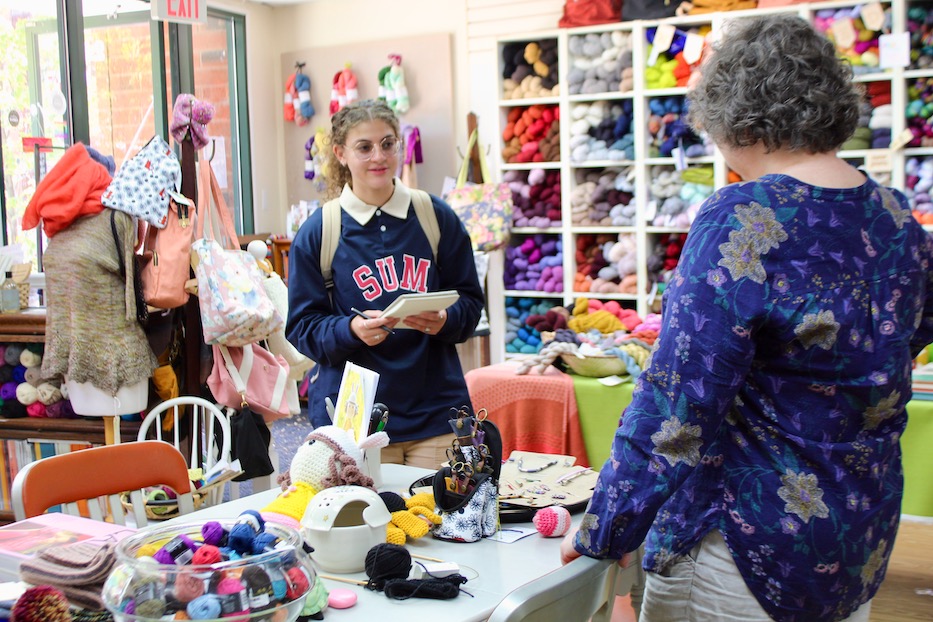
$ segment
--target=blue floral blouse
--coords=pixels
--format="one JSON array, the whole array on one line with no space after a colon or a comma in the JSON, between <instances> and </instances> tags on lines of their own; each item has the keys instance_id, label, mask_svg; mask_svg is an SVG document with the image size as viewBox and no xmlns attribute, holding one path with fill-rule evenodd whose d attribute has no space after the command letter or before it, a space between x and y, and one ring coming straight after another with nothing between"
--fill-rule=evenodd
<instances>
[{"instance_id":1,"label":"blue floral blouse","mask_svg":"<svg viewBox=\"0 0 933 622\"><path fill-rule=\"evenodd\" d=\"M911 216L905 197L870 180L858 188L834 189L811 186L784 175L766 175L754 181L725 186L705 202L693 225L665 298L662 329L648 368L638 379L631 405L625 411L574 546L589 556L617 558L646 542L645 570L661 571L715 528L723 534L746 584L769 615L780 621L840 620L874 595L885 573L898 525L903 483L899 439L906 425L905 405L911 396L911 359L933 339L933 240Z\"/></svg>"}]
</instances>

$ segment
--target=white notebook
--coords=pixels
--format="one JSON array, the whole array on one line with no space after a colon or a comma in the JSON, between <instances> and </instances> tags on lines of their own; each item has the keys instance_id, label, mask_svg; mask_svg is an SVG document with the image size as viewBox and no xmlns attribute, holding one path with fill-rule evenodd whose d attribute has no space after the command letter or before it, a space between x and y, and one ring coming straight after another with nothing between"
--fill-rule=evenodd
<instances>
[{"instance_id":1,"label":"white notebook","mask_svg":"<svg viewBox=\"0 0 933 622\"><path fill-rule=\"evenodd\" d=\"M383 310L382 317L402 318L430 311L440 311L447 308L459 299L459 293L454 290L447 290L423 293L411 293L401 295ZM395 328L411 328L402 321Z\"/></svg>"}]
</instances>

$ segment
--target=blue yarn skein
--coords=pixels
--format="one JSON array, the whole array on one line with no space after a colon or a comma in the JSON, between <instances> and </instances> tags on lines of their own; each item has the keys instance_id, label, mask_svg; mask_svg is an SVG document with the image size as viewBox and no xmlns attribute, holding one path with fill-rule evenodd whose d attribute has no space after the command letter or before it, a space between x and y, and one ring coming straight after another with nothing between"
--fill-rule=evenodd
<instances>
[{"instance_id":1,"label":"blue yarn skein","mask_svg":"<svg viewBox=\"0 0 933 622\"><path fill-rule=\"evenodd\" d=\"M247 554L251 554L253 550L253 542L256 537L264 532L265 522L258 511L252 510L244 510L240 515L228 534L228 546L241 555Z\"/></svg>"},{"instance_id":2,"label":"blue yarn skein","mask_svg":"<svg viewBox=\"0 0 933 622\"><path fill-rule=\"evenodd\" d=\"M222 608L220 599L217 595L211 594L205 594L193 600L186 606L186 612L192 620L202 620L215 619L220 617Z\"/></svg>"},{"instance_id":3,"label":"blue yarn skein","mask_svg":"<svg viewBox=\"0 0 933 622\"><path fill-rule=\"evenodd\" d=\"M299 72L295 76L294 85L299 94L303 91L310 91L311 84L310 79L307 75ZM304 118L309 119L315 114L315 110L312 105L310 99L300 101L300 113Z\"/></svg>"}]
</instances>

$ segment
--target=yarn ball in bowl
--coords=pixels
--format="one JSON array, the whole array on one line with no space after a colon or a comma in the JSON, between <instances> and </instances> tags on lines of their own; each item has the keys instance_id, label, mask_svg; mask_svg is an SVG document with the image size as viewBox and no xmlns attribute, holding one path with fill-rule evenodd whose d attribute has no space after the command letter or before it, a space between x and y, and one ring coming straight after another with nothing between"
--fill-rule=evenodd
<instances>
[{"instance_id":1,"label":"yarn ball in bowl","mask_svg":"<svg viewBox=\"0 0 933 622\"><path fill-rule=\"evenodd\" d=\"M208 545L203 538L207 523L203 522L168 524L140 530L120 541L116 548L116 562L103 587L102 599L116 622L151 622L164 619L191 619L223 622L235 619L262 619L293 622L305 613L306 598L317 578L298 531L286 526L274 524L264 525L262 535L270 537L265 546L240 553L227 546ZM232 520L218 524L229 535L236 525Z\"/></svg>"},{"instance_id":2,"label":"yarn ball in bowl","mask_svg":"<svg viewBox=\"0 0 933 622\"><path fill-rule=\"evenodd\" d=\"M545 537L560 537L564 535L569 531L571 524L571 516L568 510L562 506L549 506L538 510L533 517L533 522L538 532Z\"/></svg>"}]
</instances>

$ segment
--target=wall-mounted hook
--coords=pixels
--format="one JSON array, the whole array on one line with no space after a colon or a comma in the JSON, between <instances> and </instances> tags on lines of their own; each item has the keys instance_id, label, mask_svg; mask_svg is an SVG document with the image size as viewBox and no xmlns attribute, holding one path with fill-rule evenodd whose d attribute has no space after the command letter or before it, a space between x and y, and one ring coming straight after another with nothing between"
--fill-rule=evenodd
<instances>
[{"instance_id":1,"label":"wall-mounted hook","mask_svg":"<svg viewBox=\"0 0 933 622\"><path fill-rule=\"evenodd\" d=\"M294 65L297 71L300 72L304 69L302 68L307 64L304 62L296 61Z\"/></svg>"}]
</instances>

